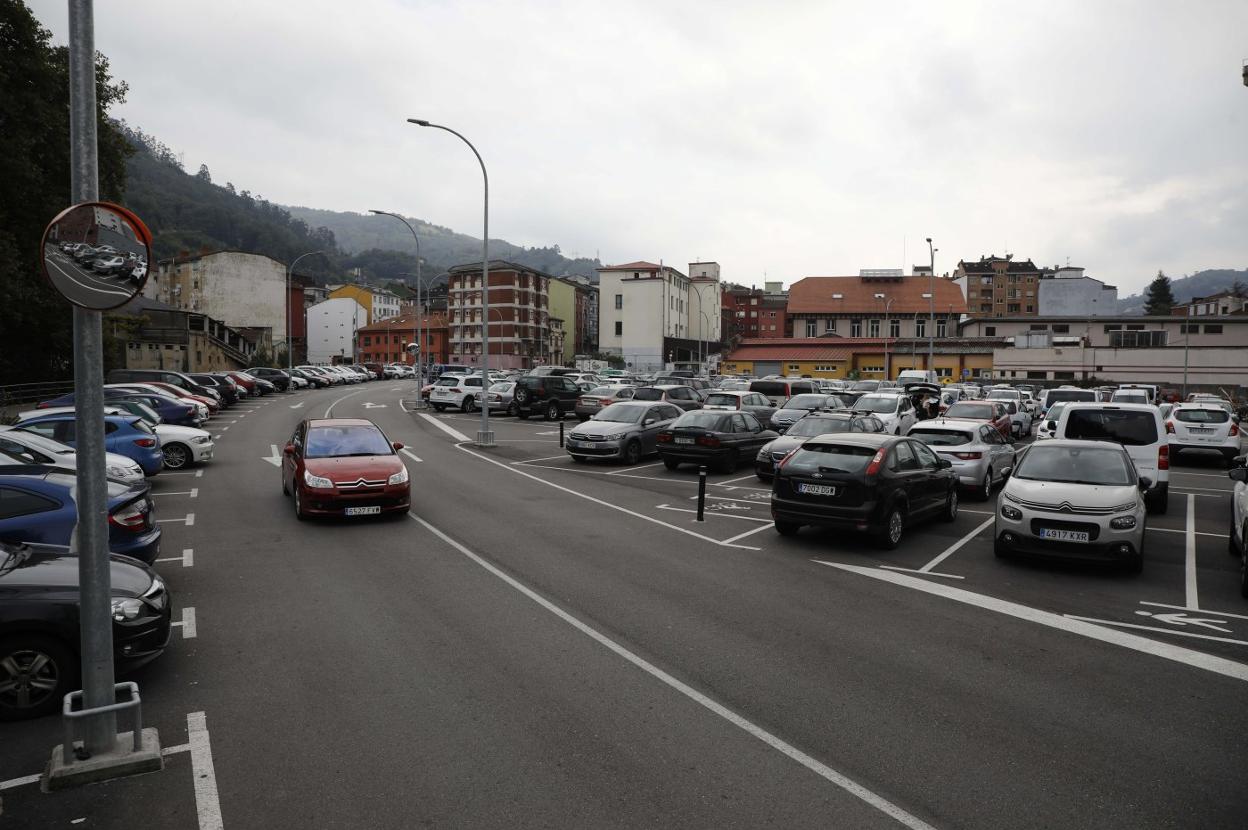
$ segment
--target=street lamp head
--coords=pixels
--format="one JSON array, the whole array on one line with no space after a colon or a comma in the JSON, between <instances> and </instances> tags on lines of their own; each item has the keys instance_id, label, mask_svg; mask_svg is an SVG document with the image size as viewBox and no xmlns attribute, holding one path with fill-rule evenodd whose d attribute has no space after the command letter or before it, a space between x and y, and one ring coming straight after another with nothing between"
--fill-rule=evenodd
<instances>
[{"instance_id":1,"label":"street lamp head","mask_svg":"<svg viewBox=\"0 0 1248 830\"><path fill-rule=\"evenodd\" d=\"M388 215L386 211L377 210L375 209L369 209L368 212L372 214L383 215Z\"/></svg>"},{"instance_id":2,"label":"street lamp head","mask_svg":"<svg viewBox=\"0 0 1248 830\"><path fill-rule=\"evenodd\" d=\"M428 120L409 118L406 120L410 123L416 124L420 126L425 127L432 126Z\"/></svg>"},{"instance_id":3,"label":"street lamp head","mask_svg":"<svg viewBox=\"0 0 1248 830\"><path fill-rule=\"evenodd\" d=\"M886 295L882 293L875 293L874 296L875 299L884 299Z\"/></svg>"},{"instance_id":4,"label":"street lamp head","mask_svg":"<svg viewBox=\"0 0 1248 830\"><path fill-rule=\"evenodd\" d=\"M928 237L930 238L926 238L925 241L930 244L932 242L932 238Z\"/></svg>"}]
</instances>

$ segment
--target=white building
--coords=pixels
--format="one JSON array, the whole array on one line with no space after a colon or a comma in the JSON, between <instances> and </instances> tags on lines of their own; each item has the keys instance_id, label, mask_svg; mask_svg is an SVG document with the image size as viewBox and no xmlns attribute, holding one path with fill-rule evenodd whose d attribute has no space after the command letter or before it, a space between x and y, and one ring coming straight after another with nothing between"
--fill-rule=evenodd
<instances>
[{"instance_id":1,"label":"white building","mask_svg":"<svg viewBox=\"0 0 1248 830\"><path fill-rule=\"evenodd\" d=\"M621 355L628 367L641 372L661 371L672 364L695 365L699 359L715 350L720 334L722 285L719 279L719 266L715 263L694 263L691 267L698 276L694 280L671 267L643 261L599 269L598 338L600 351Z\"/></svg>"},{"instance_id":2,"label":"white building","mask_svg":"<svg viewBox=\"0 0 1248 830\"><path fill-rule=\"evenodd\" d=\"M221 251L160 262L143 289L143 295L181 310L207 315L235 328L268 328L275 344L284 341L287 330L287 301L286 270L284 264L263 255L234 251Z\"/></svg>"},{"instance_id":3,"label":"white building","mask_svg":"<svg viewBox=\"0 0 1248 830\"><path fill-rule=\"evenodd\" d=\"M372 323L396 316L400 313L401 302L398 296L385 289L375 287L372 292Z\"/></svg>"},{"instance_id":4,"label":"white building","mask_svg":"<svg viewBox=\"0 0 1248 830\"><path fill-rule=\"evenodd\" d=\"M1117 288L1085 275L1083 267L1058 267L1051 276L1045 275L1038 282L1038 316L1114 316L1118 314L1118 295Z\"/></svg>"},{"instance_id":5,"label":"white building","mask_svg":"<svg viewBox=\"0 0 1248 830\"><path fill-rule=\"evenodd\" d=\"M309 364L328 364L336 360L353 362L355 338L356 331L369 323L368 310L351 297L333 297L307 308L307 348Z\"/></svg>"}]
</instances>

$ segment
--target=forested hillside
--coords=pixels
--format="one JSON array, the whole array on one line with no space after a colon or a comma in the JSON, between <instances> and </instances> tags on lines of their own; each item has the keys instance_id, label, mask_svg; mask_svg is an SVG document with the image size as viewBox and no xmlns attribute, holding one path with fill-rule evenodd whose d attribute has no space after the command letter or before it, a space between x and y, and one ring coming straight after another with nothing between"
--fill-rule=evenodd
<instances>
[{"instance_id":1,"label":"forested hillside","mask_svg":"<svg viewBox=\"0 0 1248 830\"><path fill-rule=\"evenodd\" d=\"M1248 270L1213 269L1197 272L1186 277L1172 278L1171 289L1177 302L1184 303L1196 298L1232 289L1237 284L1248 285ZM1146 299L1144 293L1119 299L1119 313L1126 315L1143 315Z\"/></svg>"}]
</instances>

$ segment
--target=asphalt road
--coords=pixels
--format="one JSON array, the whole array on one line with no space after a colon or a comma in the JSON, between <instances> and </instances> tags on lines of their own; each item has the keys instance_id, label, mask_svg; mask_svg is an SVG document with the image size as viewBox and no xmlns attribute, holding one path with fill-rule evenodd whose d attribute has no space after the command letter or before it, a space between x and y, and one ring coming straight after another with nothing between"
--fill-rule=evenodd
<instances>
[{"instance_id":1,"label":"asphalt road","mask_svg":"<svg viewBox=\"0 0 1248 830\"><path fill-rule=\"evenodd\" d=\"M1248 606L1238 597L1224 536L1230 485L1223 472L1194 460L1175 473L1169 514L1151 518L1145 573L1000 562L990 554L990 503L966 502L957 523L918 526L895 552L881 553L853 534L810 532L782 540L766 522L766 490L748 472L712 475L707 521L694 522L696 478L690 467L572 465L558 448L556 424L499 418L495 450L458 446L477 429L475 416L410 414L400 405L412 382L379 383L266 398L228 411L209 423L218 440L216 461L201 470L156 478L157 507L167 533L161 566L183 620L192 615L165 656L139 674L147 722L160 728L170 764L164 773L53 796L16 781L39 771L60 734L56 718L0 727L0 826L167 827L1123 827L1243 827L1248 801L1245 761ZM370 417L406 446L414 493L412 515L390 520L297 522L270 458L302 417L322 417L331 406L334 415ZM1227 632L1153 615L1185 612Z\"/></svg>"},{"instance_id":2,"label":"asphalt road","mask_svg":"<svg viewBox=\"0 0 1248 830\"><path fill-rule=\"evenodd\" d=\"M44 245L44 256L48 274L54 286L64 295L76 303L88 308L103 309L112 308L122 304L136 294L138 286L133 285L125 278L117 276L107 277L93 271L88 264L81 264L52 244Z\"/></svg>"}]
</instances>

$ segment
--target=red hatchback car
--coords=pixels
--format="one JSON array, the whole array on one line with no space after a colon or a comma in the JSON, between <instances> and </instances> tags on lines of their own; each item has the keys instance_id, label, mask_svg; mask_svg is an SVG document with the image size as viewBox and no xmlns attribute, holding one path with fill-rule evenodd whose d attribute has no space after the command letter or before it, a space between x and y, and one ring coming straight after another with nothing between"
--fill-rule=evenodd
<instances>
[{"instance_id":1,"label":"red hatchback car","mask_svg":"<svg viewBox=\"0 0 1248 830\"><path fill-rule=\"evenodd\" d=\"M955 402L947 408L941 417L946 418L973 421L979 421L995 427L1007 440L1011 440L1012 432L1012 420L1006 405L1000 401L973 400Z\"/></svg>"},{"instance_id":2,"label":"red hatchback car","mask_svg":"<svg viewBox=\"0 0 1248 830\"><path fill-rule=\"evenodd\" d=\"M284 449L282 463L282 488L285 495L293 494L296 517L302 519L312 516L354 516L406 512L410 505L410 483L407 469L396 453L403 444L389 441L378 426L366 419L309 419L301 422Z\"/></svg>"}]
</instances>

